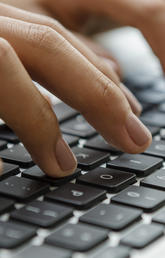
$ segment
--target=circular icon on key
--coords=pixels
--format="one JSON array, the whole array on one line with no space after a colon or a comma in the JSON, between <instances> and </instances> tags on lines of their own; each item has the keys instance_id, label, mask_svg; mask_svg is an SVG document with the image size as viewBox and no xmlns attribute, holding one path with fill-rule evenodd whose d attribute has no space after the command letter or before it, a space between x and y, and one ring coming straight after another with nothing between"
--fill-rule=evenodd
<instances>
[{"instance_id":1,"label":"circular icon on key","mask_svg":"<svg viewBox=\"0 0 165 258\"><path fill-rule=\"evenodd\" d=\"M104 174L100 176L101 179L106 180L112 180L113 178L113 176L108 174Z\"/></svg>"}]
</instances>

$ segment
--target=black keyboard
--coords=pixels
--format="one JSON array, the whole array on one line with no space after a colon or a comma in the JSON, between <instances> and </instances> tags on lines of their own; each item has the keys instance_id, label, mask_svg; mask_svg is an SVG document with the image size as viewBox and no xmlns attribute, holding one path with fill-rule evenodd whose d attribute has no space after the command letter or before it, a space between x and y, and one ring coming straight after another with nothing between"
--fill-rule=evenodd
<instances>
[{"instance_id":1,"label":"black keyboard","mask_svg":"<svg viewBox=\"0 0 165 258\"><path fill-rule=\"evenodd\" d=\"M68 143L77 157L78 167L73 175L60 179L53 179L45 175L33 161L29 154L12 130L5 125L0 125L0 156L4 162L3 172L0 178L0 258L12 257L19 258L76 258L80 257L91 258L135 258L134 254L143 251L164 238L165 214L165 169L164 165L165 155L165 93L156 92L155 88L151 82L147 82L144 94L141 85L132 87L145 108L141 118L153 135L153 143L143 154L133 155L123 153L108 144L84 119L78 112L61 103L54 106L64 138Z\"/></svg>"}]
</instances>

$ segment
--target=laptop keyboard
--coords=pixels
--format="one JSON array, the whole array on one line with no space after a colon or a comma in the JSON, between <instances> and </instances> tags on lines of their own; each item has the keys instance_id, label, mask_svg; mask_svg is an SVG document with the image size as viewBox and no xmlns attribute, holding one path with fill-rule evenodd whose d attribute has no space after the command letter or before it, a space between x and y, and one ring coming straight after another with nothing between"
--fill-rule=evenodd
<instances>
[{"instance_id":1,"label":"laptop keyboard","mask_svg":"<svg viewBox=\"0 0 165 258\"><path fill-rule=\"evenodd\" d=\"M156 91L155 84L144 80L144 91L140 80L139 87L135 84L133 88L140 101L143 103L144 109L141 119L146 125L153 135L153 141L150 147L142 154L132 155L121 152L108 144L84 119L80 114L63 103L55 105L54 109L59 120L64 139L68 142L78 160L78 167L74 174L65 178L53 179L43 173L39 167L35 165L27 151L14 133L5 125L0 125L0 156L4 162L3 172L0 178L0 258L12 257L19 258L46 258L77 258L81 257L90 258L127 258L134 258L137 253L141 254L154 243L163 238L165 221L165 170L164 166L165 152L165 92Z\"/></svg>"}]
</instances>

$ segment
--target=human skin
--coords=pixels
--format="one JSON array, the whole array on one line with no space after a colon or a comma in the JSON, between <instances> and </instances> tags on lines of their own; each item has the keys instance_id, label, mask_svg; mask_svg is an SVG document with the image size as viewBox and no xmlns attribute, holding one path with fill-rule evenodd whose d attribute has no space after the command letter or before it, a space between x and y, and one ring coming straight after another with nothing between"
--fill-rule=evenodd
<instances>
[{"instance_id":1,"label":"human skin","mask_svg":"<svg viewBox=\"0 0 165 258\"><path fill-rule=\"evenodd\" d=\"M5 121L18 135L31 154L34 160L41 168L46 173L51 176L58 177L65 176L72 173L76 167L76 160L66 144L62 139L57 120L51 106L46 100L38 91L33 84L31 78L39 82L50 91L65 102L80 111L89 122L107 141L123 151L131 153L139 153L144 151L148 147L151 142L151 136L149 132L140 121L135 114L139 114L139 107L134 98L121 84L118 76L112 66L102 58L95 54L59 23L54 19L17 9L1 3L0 6L0 76L1 80L0 95L0 115ZM49 7L52 13L55 1L46 1L51 5L45 7L44 2L29 0L27 6L24 1L4 1L10 4L24 8L28 10L43 13L49 16ZM59 6L59 11L55 12L68 28L68 18L64 22L64 18L60 16L60 11L65 5L65 1L60 1L64 6ZM74 18L70 20L70 28L74 29ZM90 5L88 11L96 13ZM70 15L69 9L64 9ZM80 5L80 6L84 11L84 6ZM24 7L20 6L24 2Z\"/></svg>"}]
</instances>

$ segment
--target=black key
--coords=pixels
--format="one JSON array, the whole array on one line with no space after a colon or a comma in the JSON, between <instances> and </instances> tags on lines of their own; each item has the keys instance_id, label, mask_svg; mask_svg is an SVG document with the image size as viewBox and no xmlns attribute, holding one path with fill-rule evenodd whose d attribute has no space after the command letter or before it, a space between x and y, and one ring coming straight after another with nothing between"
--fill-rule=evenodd
<instances>
[{"instance_id":1,"label":"black key","mask_svg":"<svg viewBox=\"0 0 165 258\"><path fill-rule=\"evenodd\" d=\"M2 174L0 176L0 181L5 179L11 176L12 176L16 175L20 173L19 166L13 164L7 163L3 163L3 167Z\"/></svg>"},{"instance_id":2,"label":"black key","mask_svg":"<svg viewBox=\"0 0 165 258\"><path fill-rule=\"evenodd\" d=\"M9 249L15 248L29 240L36 235L36 228L34 228L28 225L28 226L21 224L14 223L10 222L4 222L0 221L0 248Z\"/></svg>"},{"instance_id":3,"label":"black key","mask_svg":"<svg viewBox=\"0 0 165 258\"><path fill-rule=\"evenodd\" d=\"M134 155L130 154L124 154L114 160L109 162L107 165L107 167L113 168L115 169L122 170L135 173L138 176L145 176L151 173L162 166L163 162L163 160L159 158L153 157L148 156L139 154Z\"/></svg>"},{"instance_id":4,"label":"black key","mask_svg":"<svg viewBox=\"0 0 165 258\"><path fill-rule=\"evenodd\" d=\"M63 137L66 142L67 142L70 147L72 147L78 144L79 138L74 136L63 134Z\"/></svg>"},{"instance_id":5,"label":"black key","mask_svg":"<svg viewBox=\"0 0 165 258\"><path fill-rule=\"evenodd\" d=\"M54 247L43 245L45 246L41 245L43 246L32 246L28 248L27 248L22 252L21 252L16 256L13 257L15 258L48 258L71 258L71 255L70 251L60 249L56 247Z\"/></svg>"},{"instance_id":6,"label":"black key","mask_svg":"<svg viewBox=\"0 0 165 258\"><path fill-rule=\"evenodd\" d=\"M92 185L103 189L113 193L117 192L136 182L136 178L135 174L124 172L119 171L111 169L99 167L100 168L97 168L84 175L80 176L77 180L77 182L83 184Z\"/></svg>"},{"instance_id":7,"label":"black key","mask_svg":"<svg viewBox=\"0 0 165 258\"><path fill-rule=\"evenodd\" d=\"M143 115L142 115L141 119L144 124L148 125L152 125L158 127L165 127L165 114L160 112L154 111L150 111L148 112L147 112Z\"/></svg>"},{"instance_id":8,"label":"black key","mask_svg":"<svg viewBox=\"0 0 165 258\"><path fill-rule=\"evenodd\" d=\"M165 93L164 93L154 90L148 89L150 90L144 90L140 91L137 95L136 93L136 97L138 98L138 100L145 103L157 105L160 104L160 103L165 101Z\"/></svg>"},{"instance_id":9,"label":"black key","mask_svg":"<svg viewBox=\"0 0 165 258\"><path fill-rule=\"evenodd\" d=\"M62 247L63 248L72 250L80 252L84 252L89 250L101 243L108 238L108 233L106 230L100 229L94 227L88 226L81 224L67 224L48 237L45 242L50 245Z\"/></svg>"},{"instance_id":10,"label":"black key","mask_svg":"<svg viewBox=\"0 0 165 258\"><path fill-rule=\"evenodd\" d=\"M68 134L84 138L89 138L96 134L96 130L80 115L79 116L62 124L60 128L61 128L62 132Z\"/></svg>"},{"instance_id":11,"label":"black key","mask_svg":"<svg viewBox=\"0 0 165 258\"><path fill-rule=\"evenodd\" d=\"M113 197L112 197L111 201L117 203L123 204L134 207L142 209L146 212L151 212L159 208L163 205L165 204L165 193L161 191L156 190L143 187L133 186L131 186L126 189L122 191L122 192Z\"/></svg>"},{"instance_id":12,"label":"black key","mask_svg":"<svg viewBox=\"0 0 165 258\"><path fill-rule=\"evenodd\" d=\"M7 148L7 142L2 140L0 140L0 150L3 150Z\"/></svg>"},{"instance_id":13,"label":"black key","mask_svg":"<svg viewBox=\"0 0 165 258\"><path fill-rule=\"evenodd\" d=\"M154 136L157 134L159 134L160 130L160 128L158 127L151 126L147 126L147 127L151 133L153 137Z\"/></svg>"},{"instance_id":14,"label":"black key","mask_svg":"<svg viewBox=\"0 0 165 258\"><path fill-rule=\"evenodd\" d=\"M88 212L84 215L80 217L80 222L86 223L116 231L122 230L141 218L141 216L142 212L138 210L115 205L112 204L108 205L104 204L100 204L95 208Z\"/></svg>"},{"instance_id":15,"label":"black key","mask_svg":"<svg viewBox=\"0 0 165 258\"><path fill-rule=\"evenodd\" d=\"M56 201L64 203L75 207L78 209L86 209L100 202L106 198L106 192L100 189L92 188L94 187L89 187L77 184L67 183L67 184L60 188L47 194L46 197L49 201Z\"/></svg>"},{"instance_id":16,"label":"black key","mask_svg":"<svg viewBox=\"0 0 165 258\"><path fill-rule=\"evenodd\" d=\"M60 103L59 103L55 105L54 106L53 108L55 113L57 117L59 122L61 123L76 116L78 113L77 111L73 109L69 106L62 102Z\"/></svg>"},{"instance_id":17,"label":"black key","mask_svg":"<svg viewBox=\"0 0 165 258\"><path fill-rule=\"evenodd\" d=\"M15 134L8 126L4 125L0 125L0 139L5 140L12 143L18 143L19 141L19 139Z\"/></svg>"},{"instance_id":18,"label":"black key","mask_svg":"<svg viewBox=\"0 0 165 258\"><path fill-rule=\"evenodd\" d=\"M17 164L21 166L22 167L30 167L35 164L34 163L30 155L27 151L23 146L19 144L20 145L15 145L15 146L9 149L4 150L0 152L0 157L5 161L9 163Z\"/></svg>"},{"instance_id":19,"label":"black key","mask_svg":"<svg viewBox=\"0 0 165 258\"><path fill-rule=\"evenodd\" d=\"M98 253L100 254L94 257L94 258L98 258L102 257L107 258L129 258L130 256L130 250L127 248L122 246L119 246L115 247L109 247L105 250L100 253ZM25 256L24 258L26 258Z\"/></svg>"},{"instance_id":20,"label":"black key","mask_svg":"<svg viewBox=\"0 0 165 258\"><path fill-rule=\"evenodd\" d=\"M22 222L33 224L37 226L46 228L49 227L54 226L68 218L72 216L73 210L70 208L66 207L62 205L49 203L50 202L33 201L24 207L18 210L13 211L11 214L11 218Z\"/></svg>"},{"instance_id":21,"label":"black key","mask_svg":"<svg viewBox=\"0 0 165 258\"><path fill-rule=\"evenodd\" d=\"M121 244L134 248L138 249L142 249L156 240L164 234L163 229L163 227L153 224L143 224L136 228L127 235L121 240Z\"/></svg>"},{"instance_id":22,"label":"black key","mask_svg":"<svg viewBox=\"0 0 165 258\"><path fill-rule=\"evenodd\" d=\"M165 225L165 209L164 209L160 211L155 215L154 216L152 220L153 222Z\"/></svg>"},{"instance_id":23,"label":"black key","mask_svg":"<svg viewBox=\"0 0 165 258\"><path fill-rule=\"evenodd\" d=\"M49 185L45 183L40 182L25 178L17 177L18 176L13 176L0 182L0 195L6 196L19 201L23 202L28 201L37 197L47 192L49 188Z\"/></svg>"},{"instance_id":24,"label":"black key","mask_svg":"<svg viewBox=\"0 0 165 258\"><path fill-rule=\"evenodd\" d=\"M165 191L165 170L163 169L161 169L157 171L151 175L147 177L143 180L142 180L140 184L143 186Z\"/></svg>"},{"instance_id":25,"label":"black key","mask_svg":"<svg viewBox=\"0 0 165 258\"><path fill-rule=\"evenodd\" d=\"M83 169L86 170L93 169L106 162L109 161L110 154L93 150L91 149L75 147L73 147L72 150L76 157L78 162L78 167Z\"/></svg>"},{"instance_id":26,"label":"black key","mask_svg":"<svg viewBox=\"0 0 165 258\"><path fill-rule=\"evenodd\" d=\"M154 139L149 147L144 153L149 155L159 157L165 159L165 141L154 141Z\"/></svg>"},{"instance_id":27,"label":"black key","mask_svg":"<svg viewBox=\"0 0 165 258\"><path fill-rule=\"evenodd\" d=\"M9 211L13 209L14 207L14 203L16 203L12 200L0 197L0 215Z\"/></svg>"},{"instance_id":28,"label":"black key","mask_svg":"<svg viewBox=\"0 0 165 258\"><path fill-rule=\"evenodd\" d=\"M35 166L22 172L22 176L28 178L41 181L55 186L62 185L76 178L80 175L81 175L81 171L80 169L76 169L75 173L72 174L72 175L61 178L53 178L46 175L38 166Z\"/></svg>"},{"instance_id":29,"label":"black key","mask_svg":"<svg viewBox=\"0 0 165 258\"><path fill-rule=\"evenodd\" d=\"M87 141L84 146L91 149L94 149L106 152L109 152L113 154L119 154L122 152L118 150L112 146L107 143L102 136L99 135Z\"/></svg>"}]
</instances>

